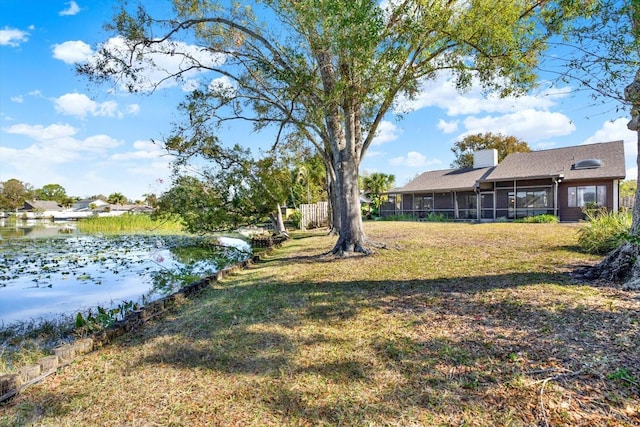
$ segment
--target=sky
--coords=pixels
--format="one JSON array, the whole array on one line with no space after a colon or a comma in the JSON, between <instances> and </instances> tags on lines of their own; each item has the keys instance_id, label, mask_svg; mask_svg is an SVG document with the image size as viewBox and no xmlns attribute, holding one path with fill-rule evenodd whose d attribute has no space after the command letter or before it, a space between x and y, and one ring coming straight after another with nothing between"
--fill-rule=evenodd
<instances>
[{"instance_id":1,"label":"sky","mask_svg":"<svg viewBox=\"0 0 640 427\"><path fill-rule=\"evenodd\" d=\"M110 39L102 27L113 15L116 0L1 0L0 5L0 182L15 178L38 189L47 184L59 184L72 196L81 197L118 192L133 200L142 199L144 194L163 192L170 186L170 158L154 143L170 133L172 124L181 119L176 107L197 78L220 82L219 76L194 74L183 84L165 85L151 94L129 94L104 86L97 86L76 74L74 64L84 62L94 54L97 45ZM402 186L424 171L449 168L454 158L452 144L467 135L488 132L512 135L526 142L535 150L618 140L625 140L626 179L636 179L637 142L635 133L627 130L628 114L618 110L613 102L596 102L569 84L554 88L541 77L539 88L521 98L503 99L482 93L480 89L472 89L464 93L457 92L450 76L440 75L437 79L424 83L415 100L400 100L398 114L390 113L381 125L376 138L361 164L361 174L377 172L395 175L396 186ZM231 144L248 141L255 146L266 145L273 141L272 133L256 134L251 130L235 123L222 131L222 140Z\"/></svg>"}]
</instances>

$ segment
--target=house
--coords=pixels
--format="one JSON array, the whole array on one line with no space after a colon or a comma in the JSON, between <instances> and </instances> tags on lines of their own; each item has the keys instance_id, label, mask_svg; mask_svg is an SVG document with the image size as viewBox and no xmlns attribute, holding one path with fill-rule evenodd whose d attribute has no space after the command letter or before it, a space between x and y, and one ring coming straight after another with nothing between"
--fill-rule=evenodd
<instances>
[{"instance_id":1,"label":"house","mask_svg":"<svg viewBox=\"0 0 640 427\"><path fill-rule=\"evenodd\" d=\"M25 201L22 208L17 209L17 213L28 218L50 218L55 216L59 213L64 211L64 209L57 201L47 201L33 200L31 201Z\"/></svg>"},{"instance_id":2,"label":"house","mask_svg":"<svg viewBox=\"0 0 640 427\"><path fill-rule=\"evenodd\" d=\"M551 214L559 217L560 221L577 221L583 218L582 206L595 202L613 212L619 209L619 183L625 176L624 141L609 142L511 154L498 164L496 150L484 150L474 153L474 168L430 171L423 173L403 187L388 191L388 201L381 206L381 216L408 215L423 218L432 213L445 215L449 219L490 221L498 219L514 219L543 214Z\"/></svg>"},{"instance_id":3,"label":"house","mask_svg":"<svg viewBox=\"0 0 640 427\"><path fill-rule=\"evenodd\" d=\"M74 202L72 209L77 212L89 211L103 207L109 205L106 201L96 198L87 198L89 199L84 199Z\"/></svg>"}]
</instances>

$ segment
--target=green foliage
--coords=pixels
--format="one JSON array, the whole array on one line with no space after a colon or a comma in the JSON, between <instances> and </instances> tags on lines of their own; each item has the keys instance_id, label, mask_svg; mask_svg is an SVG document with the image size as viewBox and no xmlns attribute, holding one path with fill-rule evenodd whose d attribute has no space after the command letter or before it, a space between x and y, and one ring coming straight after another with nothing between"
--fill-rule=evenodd
<instances>
[{"instance_id":1,"label":"green foliage","mask_svg":"<svg viewBox=\"0 0 640 427\"><path fill-rule=\"evenodd\" d=\"M109 195L107 199L107 202L111 204L116 204L123 205L127 203L128 203L128 199L121 193L117 192Z\"/></svg>"},{"instance_id":2,"label":"green foliage","mask_svg":"<svg viewBox=\"0 0 640 427\"><path fill-rule=\"evenodd\" d=\"M434 213L430 213L425 217L420 219L421 221L432 222L445 222L449 221L448 217L447 216L443 214Z\"/></svg>"},{"instance_id":3,"label":"green foliage","mask_svg":"<svg viewBox=\"0 0 640 427\"><path fill-rule=\"evenodd\" d=\"M378 219L384 221L416 221L418 220L426 222L445 222L449 221L446 215L437 213L430 213L422 218L417 218L416 216L408 214L403 214L388 216L383 217Z\"/></svg>"},{"instance_id":4,"label":"green foliage","mask_svg":"<svg viewBox=\"0 0 640 427\"><path fill-rule=\"evenodd\" d=\"M137 213L139 214L124 214L119 216L101 217L91 217L82 219L78 221L78 229L86 233L118 234L123 232L132 233L148 233L152 232L156 233L165 232L179 232L183 231L183 225L179 218L175 216L165 216L161 218L153 218L147 214Z\"/></svg>"},{"instance_id":5,"label":"green foliage","mask_svg":"<svg viewBox=\"0 0 640 427\"><path fill-rule=\"evenodd\" d=\"M605 254L617 248L623 241L628 240L628 236L632 220L631 215L628 211L610 212L602 209L600 210L585 210L588 219L588 223L578 231L578 244L586 253L601 254Z\"/></svg>"},{"instance_id":6,"label":"green foliage","mask_svg":"<svg viewBox=\"0 0 640 427\"><path fill-rule=\"evenodd\" d=\"M10 179L4 182L0 182L0 209L10 210L14 210L20 207L22 207L25 201L33 198L35 193L31 185L27 183L24 183L16 179Z\"/></svg>"},{"instance_id":7,"label":"green foliage","mask_svg":"<svg viewBox=\"0 0 640 427\"><path fill-rule=\"evenodd\" d=\"M549 214L540 214L542 215L531 216L517 219L513 222L522 223L555 223L559 222L559 218L557 216Z\"/></svg>"},{"instance_id":8,"label":"green foliage","mask_svg":"<svg viewBox=\"0 0 640 427\"><path fill-rule=\"evenodd\" d=\"M413 215L407 214L399 214L395 215L380 217L379 220L381 221L415 221L416 219L417 218Z\"/></svg>"},{"instance_id":9,"label":"green foliage","mask_svg":"<svg viewBox=\"0 0 640 427\"><path fill-rule=\"evenodd\" d=\"M125 319L127 315L140 308L140 306L132 301L124 301L115 307L110 309L99 306L97 306L95 315L90 309L85 318L81 313L77 313L75 320L75 334L82 335L101 330L110 327L116 322Z\"/></svg>"},{"instance_id":10,"label":"green foliage","mask_svg":"<svg viewBox=\"0 0 640 427\"><path fill-rule=\"evenodd\" d=\"M69 198L66 193L66 190L61 185L57 184L46 184L42 188L35 190L35 197L39 200L46 200L55 201L61 204L67 203Z\"/></svg>"},{"instance_id":11,"label":"green foliage","mask_svg":"<svg viewBox=\"0 0 640 427\"><path fill-rule=\"evenodd\" d=\"M635 180L625 180L620 183L619 192L620 190L620 197L635 197L635 196L637 189L637 181Z\"/></svg>"},{"instance_id":12,"label":"green foliage","mask_svg":"<svg viewBox=\"0 0 640 427\"><path fill-rule=\"evenodd\" d=\"M300 211L296 210L293 214L290 215L288 219L292 222L293 226L297 229L300 229L301 222L302 220L302 215Z\"/></svg>"},{"instance_id":13,"label":"green foliage","mask_svg":"<svg viewBox=\"0 0 640 427\"><path fill-rule=\"evenodd\" d=\"M297 152L291 161L294 165L292 171L292 184L290 189L289 202L289 206L296 206L300 204L310 204L328 200L326 176L326 170L322 158L318 153L312 154L307 150L303 148Z\"/></svg>"},{"instance_id":14,"label":"green foliage","mask_svg":"<svg viewBox=\"0 0 640 427\"><path fill-rule=\"evenodd\" d=\"M527 143L513 136L505 136L501 134L486 133L480 134L469 135L460 140L455 142L451 150L456 158L450 167L459 168L464 168L473 167L473 152L485 149L496 149L498 152L498 162L502 161L508 154L520 152L531 152L530 148Z\"/></svg>"},{"instance_id":15,"label":"green foliage","mask_svg":"<svg viewBox=\"0 0 640 427\"><path fill-rule=\"evenodd\" d=\"M395 176L382 173L374 173L370 174L366 174L361 177L362 185L361 183L361 188L366 196L370 197L372 201L372 215L377 216L379 211L380 205L383 203L386 196L382 194L393 188L395 181Z\"/></svg>"},{"instance_id":16,"label":"green foliage","mask_svg":"<svg viewBox=\"0 0 640 427\"><path fill-rule=\"evenodd\" d=\"M627 384L632 385L638 385L638 381L627 369L623 368L618 368L612 372L607 375L607 379L621 381Z\"/></svg>"}]
</instances>

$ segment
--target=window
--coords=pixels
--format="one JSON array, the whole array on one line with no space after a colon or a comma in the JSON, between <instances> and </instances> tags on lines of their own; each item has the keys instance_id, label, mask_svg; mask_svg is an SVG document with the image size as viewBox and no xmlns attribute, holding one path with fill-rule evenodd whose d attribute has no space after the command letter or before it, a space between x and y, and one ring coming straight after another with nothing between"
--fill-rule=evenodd
<instances>
[{"instance_id":1,"label":"window","mask_svg":"<svg viewBox=\"0 0 640 427\"><path fill-rule=\"evenodd\" d=\"M419 211L424 210L426 210L431 211L433 207L433 200L432 196L424 196L416 195L414 199L414 209Z\"/></svg>"},{"instance_id":2,"label":"window","mask_svg":"<svg viewBox=\"0 0 640 427\"><path fill-rule=\"evenodd\" d=\"M544 208L549 207L553 207L552 199L552 193L551 189L532 189L528 190L518 190L517 195L517 208L537 208L539 207Z\"/></svg>"},{"instance_id":3,"label":"window","mask_svg":"<svg viewBox=\"0 0 640 427\"><path fill-rule=\"evenodd\" d=\"M584 186L568 187L568 207L582 207L590 203L596 203L602 206L606 206L606 185L592 185L590 186Z\"/></svg>"}]
</instances>

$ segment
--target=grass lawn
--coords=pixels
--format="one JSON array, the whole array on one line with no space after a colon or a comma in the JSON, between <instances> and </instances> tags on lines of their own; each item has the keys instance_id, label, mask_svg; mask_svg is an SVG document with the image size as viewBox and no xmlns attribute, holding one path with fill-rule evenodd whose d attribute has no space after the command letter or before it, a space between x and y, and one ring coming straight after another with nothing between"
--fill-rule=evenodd
<instances>
[{"instance_id":1,"label":"grass lawn","mask_svg":"<svg viewBox=\"0 0 640 427\"><path fill-rule=\"evenodd\" d=\"M163 318L101 350L89 354L0 407L0 425L91 426L197 426L431 426L436 425L503 426L635 426L640 424L640 301L638 293L623 292L608 283L578 283L568 275L573 268L600 260L576 250L577 225L549 224L468 224L393 222L372 222L365 224L369 239L386 243L388 248L367 257L333 259L323 255L336 241L322 233L293 233L293 239L254 266L225 279Z\"/></svg>"}]
</instances>

